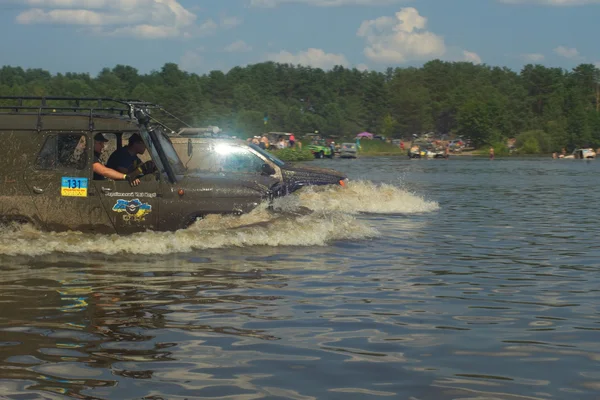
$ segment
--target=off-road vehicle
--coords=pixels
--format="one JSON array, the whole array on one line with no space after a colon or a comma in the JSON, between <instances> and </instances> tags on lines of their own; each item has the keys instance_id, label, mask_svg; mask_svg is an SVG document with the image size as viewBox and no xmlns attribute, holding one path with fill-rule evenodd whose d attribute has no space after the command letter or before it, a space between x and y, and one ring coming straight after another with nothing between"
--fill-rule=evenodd
<instances>
[{"instance_id":1,"label":"off-road vehicle","mask_svg":"<svg viewBox=\"0 0 600 400\"><path fill-rule=\"evenodd\" d=\"M61 231L72 230L87 232L127 234L147 230L169 231L187 227L197 219L209 214L245 213L264 201L285 193L281 188L281 179L267 162L252 174L204 173L197 171L189 172L181 161L167 134L167 129L151 114L162 107L141 101L99 98L27 97L0 97L0 222L31 223L43 230ZM132 187L128 181L93 180L94 138L99 132L109 139L109 146L120 150L126 137L136 133L140 134L147 148L147 156L156 166L156 172L143 176L139 185Z\"/></svg>"}]
</instances>

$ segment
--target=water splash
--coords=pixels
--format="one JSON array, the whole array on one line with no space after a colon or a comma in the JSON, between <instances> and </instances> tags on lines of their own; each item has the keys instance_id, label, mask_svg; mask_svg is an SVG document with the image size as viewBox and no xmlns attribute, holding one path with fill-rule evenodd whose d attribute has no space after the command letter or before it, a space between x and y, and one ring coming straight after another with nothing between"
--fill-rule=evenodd
<instances>
[{"instance_id":1,"label":"water splash","mask_svg":"<svg viewBox=\"0 0 600 400\"><path fill-rule=\"evenodd\" d=\"M197 222L188 229L171 232L146 232L125 237L117 235L97 235L74 232L49 233L40 231L30 226L24 226L19 229L7 228L0 229L0 254L11 255L28 255L37 256L55 252L70 253L91 253L114 254L120 253L143 254L166 254L192 251L198 249L255 246L323 246L332 241L344 239L360 239L378 236L377 230L356 220L353 216L341 213L331 213L315 212L305 215L287 212L270 212L264 205L250 213L240 216L224 216L212 215Z\"/></svg>"},{"instance_id":2,"label":"water splash","mask_svg":"<svg viewBox=\"0 0 600 400\"><path fill-rule=\"evenodd\" d=\"M355 214L362 212L381 213L415 213L432 211L438 208L437 203L426 201L415 195L391 185L378 185L363 181L350 183L346 188L336 187L305 188L292 195L276 200L272 211L265 203L246 215L236 216L209 215L187 229L174 232L146 232L125 237L117 235L97 235L74 232L49 233L40 231L30 226L25 226L18 228L0 228L0 255L27 255L36 256L53 253L98 253L111 255L120 253L141 254L171 254L203 249L256 246L324 246L335 240L362 240L379 236L377 229L356 218Z\"/></svg>"},{"instance_id":3,"label":"water splash","mask_svg":"<svg viewBox=\"0 0 600 400\"><path fill-rule=\"evenodd\" d=\"M319 211L339 211L347 213L351 213L406 214L426 213L440 210L437 202L427 200L405 189L389 184L376 184L371 181L361 181L349 182L346 188L330 186L308 187L299 192L298 197L300 204L312 210Z\"/></svg>"}]
</instances>

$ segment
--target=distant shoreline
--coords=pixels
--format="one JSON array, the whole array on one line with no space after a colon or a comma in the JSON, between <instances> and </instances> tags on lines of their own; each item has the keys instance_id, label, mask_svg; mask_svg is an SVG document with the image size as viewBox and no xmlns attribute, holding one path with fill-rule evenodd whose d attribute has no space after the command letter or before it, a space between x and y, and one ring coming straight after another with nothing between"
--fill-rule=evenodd
<instances>
[{"instance_id":1,"label":"distant shoreline","mask_svg":"<svg viewBox=\"0 0 600 400\"><path fill-rule=\"evenodd\" d=\"M382 152L375 151L371 151L363 152L359 151L358 154L360 156L408 156L408 151L407 150L400 152L395 152L397 151L392 152L380 151ZM476 149L471 151L466 151L455 153L450 153L449 158L455 157L476 156L485 156L485 154L478 154Z\"/></svg>"}]
</instances>

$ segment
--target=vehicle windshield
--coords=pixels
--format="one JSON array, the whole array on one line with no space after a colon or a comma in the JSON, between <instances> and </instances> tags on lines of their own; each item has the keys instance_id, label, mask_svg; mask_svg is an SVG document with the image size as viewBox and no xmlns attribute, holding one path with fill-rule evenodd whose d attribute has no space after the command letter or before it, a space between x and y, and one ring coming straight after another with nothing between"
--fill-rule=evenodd
<instances>
[{"instance_id":1,"label":"vehicle windshield","mask_svg":"<svg viewBox=\"0 0 600 400\"><path fill-rule=\"evenodd\" d=\"M186 170L173 145L171 141L165 133L161 130L157 132L157 137L164 152L172 167L175 174L180 175L184 174Z\"/></svg>"},{"instance_id":2,"label":"vehicle windshield","mask_svg":"<svg viewBox=\"0 0 600 400\"><path fill-rule=\"evenodd\" d=\"M163 150L173 171L177 175L183 175L185 172L185 168L183 164L169 139L161 129L157 129L155 132L159 143L155 145L154 144L145 128L141 128L140 132L150 146L148 148L153 160L161 172L164 172L164 167L157 151L156 146L159 145Z\"/></svg>"},{"instance_id":3,"label":"vehicle windshield","mask_svg":"<svg viewBox=\"0 0 600 400\"><path fill-rule=\"evenodd\" d=\"M277 166L282 167L285 165L285 162L276 157L272 154L264 150L257 145L253 144L249 144L249 148L250 147L277 165Z\"/></svg>"}]
</instances>

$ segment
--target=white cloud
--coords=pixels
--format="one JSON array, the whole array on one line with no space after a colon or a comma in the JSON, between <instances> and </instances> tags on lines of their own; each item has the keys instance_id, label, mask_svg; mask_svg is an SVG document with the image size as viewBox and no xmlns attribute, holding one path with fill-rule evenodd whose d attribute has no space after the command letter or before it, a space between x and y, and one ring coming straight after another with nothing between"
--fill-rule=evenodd
<instances>
[{"instance_id":1,"label":"white cloud","mask_svg":"<svg viewBox=\"0 0 600 400\"><path fill-rule=\"evenodd\" d=\"M193 50L189 50L181 57L179 65L180 69L187 71L196 71L200 69L204 64L204 58L202 54L204 51L204 47L200 47Z\"/></svg>"},{"instance_id":2,"label":"white cloud","mask_svg":"<svg viewBox=\"0 0 600 400\"><path fill-rule=\"evenodd\" d=\"M220 25L209 19L200 24L196 23L197 19L196 15L184 7L176 0L21 0L20 4L28 7L32 7L20 13L17 17L17 21L22 24L56 24L85 26L96 34L127 36L149 39L199 36L213 34L219 27L230 28L238 25L242 21L235 17L222 18Z\"/></svg>"},{"instance_id":3,"label":"white cloud","mask_svg":"<svg viewBox=\"0 0 600 400\"><path fill-rule=\"evenodd\" d=\"M466 50L463 51L464 61L470 62L477 65L482 63L482 59L481 58L478 54L474 52L470 52Z\"/></svg>"},{"instance_id":4,"label":"white cloud","mask_svg":"<svg viewBox=\"0 0 600 400\"><path fill-rule=\"evenodd\" d=\"M233 16L231 17L225 17L221 19L221 26L228 29L233 28L241 24L242 23L242 19L238 17Z\"/></svg>"},{"instance_id":5,"label":"white cloud","mask_svg":"<svg viewBox=\"0 0 600 400\"><path fill-rule=\"evenodd\" d=\"M234 42L227 46L223 49L227 52L248 52L252 50L252 47L242 40L237 40L239 41Z\"/></svg>"},{"instance_id":6,"label":"white cloud","mask_svg":"<svg viewBox=\"0 0 600 400\"><path fill-rule=\"evenodd\" d=\"M600 4L600 0L499 0L500 2L508 4L536 4L548 6L575 6L593 4Z\"/></svg>"},{"instance_id":7,"label":"white cloud","mask_svg":"<svg viewBox=\"0 0 600 400\"><path fill-rule=\"evenodd\" d=\"M566 58L573 59L580 58L580 56L579 51L575 48L569 48L564 46L560 46L552 50L558 55Z\"/></svg>"},{"instance_id":8,"label":"white cloud","mask_svg":"<svg viewBox=\"0 0 600 400\"><path fill-rule=\"evenodd\" d=\"M356 66L356 70L357 69L360 71L368 71L369 69L369 67L365 64L360 64Z\"/></svg>"},{"instance_id":9,"label":"white cloud","mask_svg":"<svg viewBox=\"0 0 600 400\"><path fill-rule=\"evenodd\" d=\"M404 63L415 60L426 60L445 55L446 49L443 37L426 30L427 19L419 14L417 10L411 7L402 9L392 17L381 17L374 20L367 20L362 23L357 33L358 37L364 37L367 43L364 53L370 60L379 63Z\"/></svg>"},{"instance_id":10,"label":"white cloud","mask_svg":"<svg viewBox=\"0 0 600 400\"><path fill-rule=\"evenodd\" d=\"M598 68L600 68L600 61L596 62L593 64Z\"/></svg>"},{"instance_id":11,"label":"white cloud","mask_svg":"<svg viewBox=\"0 0 600 400\"><path fill-rule=\"evenodd\" d=\"M211 19L208 19L201 24L196 26L194 29L194 33L199 36L205 36L210 35L215 33L215 32L219 27L219 25Z\"/></svg>"},{"instance_id":12,"label":"white cloud","mask_svg":"<svg viewBox=\"0 0 600 400\"><path fill-rule=\"evenodd\" d=\"M284 4L294 3L303 4L321 7L331 7L352 5L363 6L368 6L387 5L404 2L406 0L250 0L250 6L255 7L272 8Z\"/></svg>"},{"instance_id":13,"label":"white cloud","mask_svg":"<svg viewBox=\"0 0 600 400\"><path fill-rule=\"evenodd\" d=\"M540 62L544 60L545 58L545 56L543 54L539 53L527 53L525 54L521 54L521 58L526 61L529 62Z\"/></svg>"},{"instance_id":14,"label":"white cloud","mask_svg":"<svg viewBox=\"0 0 600 400\"><path fill-rule=\"evenodd\" d=\"M156 26L144 24L113 29L111 32L98 32L116 36L129 36L144 39L159 39L175 37L179 35L179 31L175 27L165 26Z\"/></svg>"},{"instance_id":15,"label":"white cloud","mask_svg":"<svg viewBox=\"0 0 600 400\"><path fill-rule=\"evenodd\" d=\"M282 51L278 53L270 54L266 57L270 60L281 63L286 63L296 65L298 64L315 67L315 68L330 69L337 65L347 66L349 65L348 61L344 55L340 54L326 53L322 49L310 48L308 50L293 54L286 51Z\"/></svg>"}]
</instances>

